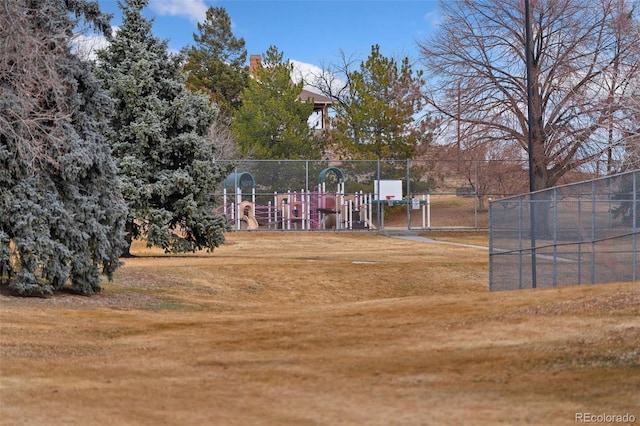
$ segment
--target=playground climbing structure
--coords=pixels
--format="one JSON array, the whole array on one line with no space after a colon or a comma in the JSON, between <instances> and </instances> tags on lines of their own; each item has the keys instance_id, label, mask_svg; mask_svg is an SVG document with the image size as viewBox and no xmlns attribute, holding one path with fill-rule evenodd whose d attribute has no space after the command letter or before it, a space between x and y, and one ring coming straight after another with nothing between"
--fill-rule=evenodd
<instances>
[{"instance_id":1,"label":"playground climbing structure","mask_svg":"<svg viewBox=\"0 0 640 426\"><path fill-rule=\"evenodd\" d=\"M374 193L366 193L362 191L354 193L345 193L345 184L344 175L340 169L332 167L320 171L318 185L312 190L274 192L270 195L261 194L261 202L257 202L255 178L248 172L230 174L224 182L222 212L228 219L233 230L375 230L380 226L379 213L381 204L390 204L388 195L383 198ZM401 195L392 202L399 204L416 203L423 211L423 219L425 215L425 200L401 200ZM326 177L329 172L335 174L337 183L335 191L327 191Z\"/></svg>"}]
</instances>

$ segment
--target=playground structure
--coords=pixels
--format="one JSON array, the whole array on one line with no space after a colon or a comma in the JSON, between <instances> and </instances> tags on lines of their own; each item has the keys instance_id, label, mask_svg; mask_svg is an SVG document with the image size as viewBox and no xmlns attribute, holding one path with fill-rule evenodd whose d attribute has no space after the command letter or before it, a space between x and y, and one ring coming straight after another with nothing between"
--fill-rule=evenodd
<instances>
[{"instance_id":1,"label":"playground structure","mask_svg":"<svg viewBox=\"0 0 640 426\"><path fill-rule=\"evenodd\" d=\"M319 173L317 186L312 190L273 192L269 200L261 204L256 202L256 183L254 177L248 172L231 173L224 181L222 209L234 230L374 230L384 228L383 205L410 204L412 209L422 209L423 227L428 227L429 207L428 196L421 199L402 199L402 181L382 181L377 183L373 193L360 192L345 194L345 176L341 169L334 167L327 167ZM334 192L327 191L326 177L330 173L335 174L336 188Z\"/></svg>"}]
</instances>

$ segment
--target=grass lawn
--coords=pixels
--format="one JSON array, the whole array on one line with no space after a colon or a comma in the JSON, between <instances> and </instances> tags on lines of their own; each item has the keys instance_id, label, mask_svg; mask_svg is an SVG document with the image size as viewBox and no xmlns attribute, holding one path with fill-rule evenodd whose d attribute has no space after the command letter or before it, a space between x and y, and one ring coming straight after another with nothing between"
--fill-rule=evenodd
<instances>
[{"instance_id":1,"label":"grass lawn","mask_svg":"<svg viewBox=\"0 0 640 426\"><path fill-rule=\"evenodd\" d=\"M330 232L227 233L227 243L214 252L172 256L136 245L134 258L127 259L112 283L105 283L103 293L89 298L65 293L46 299L20 299L0 293L0 425L15 425L565 425L574 423L578 413L640 416L640 284L626 283L489 293L487 249L410 241L375 234ZM431 238L482 245L482 235L428 234Z\"/></svg>"}]
</instances>

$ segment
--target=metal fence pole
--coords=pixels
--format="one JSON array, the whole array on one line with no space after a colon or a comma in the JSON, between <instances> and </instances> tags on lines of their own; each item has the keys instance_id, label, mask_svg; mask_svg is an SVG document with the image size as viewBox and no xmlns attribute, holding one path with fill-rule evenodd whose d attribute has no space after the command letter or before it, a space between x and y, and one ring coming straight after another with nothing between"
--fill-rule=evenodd
<instances>
[{"instance_id":1,"label":"metal fence pole","mask_svg":"<svg viewBox=\"0 0 640 426\"><path fill-rule=\"evenodd\" d=\"M406 212L407 214L407 218L408 230L411 230L411 206L412 208L410 201L411 197L410 174L410 159L406 159L406 178L407 196L408 198L406 206L407 206Z\"/></svg>"},{"instance_id":2,"label":"metal fence pole","mask_svg":"<svg viewBox=\"0 0 640 426\"><path fill-rule=\"evenodd\" d=\"M474 187L475 191L474 202L474 227L477 231L478 227L478 216L479 204L478 179L478 160L474 160Z\"/></svg>"},{"instance_id":3,"label":"metal fence pole","mask_svg":"<svg viewBox=\"0 0 640 426\"><path fill-rule=\"evenodd\" d=\"M583 242L582 221L582 200L579 196L578 201L578 208L577 206L578 214L578 226L580 227L580 231L578 234L578 284L582 284L582 248L584 241Z\"/></svg>"},{"instance_id":4,"label":"metal fence pole","mask_svg":"<svg viewBox=\"0 0 640 426\"><path fill-rule=\"evenodd\" d=\"M519 263L518 267L519 275L519 281L518 288L521 289L523 288L523 231L523 220L524 208L523 204L524 198L520 196L519 201L519 206L518 213L519 211L518 221L518 259ZM531 254L532 258L534 253L532 250ZM530 206L532 205L530 199Z\"/></svg>"},{"instance_id":5,"label":"metal fence pole","mask_svg":"<svg viewBox=\"0 0 640 426\"><path fill-rule=\"evenodd\" d=\"M633 193L632 198L633 202L632 207L632 212L633 216L632 223L632 258L633 262L632 271L632 280L636 282L637 276L637 233L638 229L637 218L638 214L637 207L638 202L637 197L637 187L638 183L637 181L638 173L634 172L632 175L632 188Z\"/></svg>"},{"instance_id":6,"label":"metal fence pole","mask_svg":"<svg viewBox=\"0 0 640 426\"><path fill-rule=\"evenodd\" d=\"M381 196L380 191L381 167L381 161L379 158L377 161L377 185L376 192L378 200L376 204L377 220L377 229L384 231L383 226L381 220L381 211L384 212L384 208L380 200Z\"/></svg>"},{"instance_id":7,"label":"metal fence pole","mask_svg":"<svg viewBox=\"0 0 640 426\"><path fill-rule=\"evenodd\" d=\"M553 218L553 267L552 276L553 281L552 284L555 288L557 284L557 261L558 255L557 251L558 243L557 237L558 221L558 203L557 190L555 187L552 192L553 196L553 207L554 211Z\"/></svg>"},{"instance_id":8,"label":"metal fence pole","mask_svg":"<svg viewBox=\"0 0 640 426\"><path fill-rule=\"evenodd\" d=\"M591 263L590 267L591 279L591 284L595 283L595 269L596 258L595 254L596 250L596 211L595 188L595 182L592 182L591 187L592 187L591 196L591 246Z\"/></svg>"},{"instance_id":9,"label":"metal fence pole","mask_svg":"<svg viewBox=\"0 0 640 426\"><path fill-rule=\"evenodd\" d=\"M488 212L489 239L489 290L493 292L493 288L494 278L493 280L494 265L493 265L495 257L493 243L493 222L492 217L493 211L493 202L489 201Z\"/></svg>"},{"instance_id":10,"label":"metal fence pole","mask_svg":"<svg viewBox=\"0 0 640 426\"><path fill-rule=\"evenodd\" d=\"M305 160L305 189L308 193L309 189L309 160Z\"/></svg>"}]
</instances>

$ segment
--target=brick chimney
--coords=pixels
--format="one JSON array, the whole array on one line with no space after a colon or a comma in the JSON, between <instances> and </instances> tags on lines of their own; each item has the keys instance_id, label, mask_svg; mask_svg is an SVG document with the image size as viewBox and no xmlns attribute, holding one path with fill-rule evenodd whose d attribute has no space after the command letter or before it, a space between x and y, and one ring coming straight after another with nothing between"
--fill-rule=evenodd
<instances>
[{"instance_id":1,"label":"brick chimney","mask_svg":"<svg viewBox=\"0 0 640 426\"><path fill-rule=\"evenodd\" d=\"M256 72L261 66L261 55L257 54L252 54L254 55L250 55L250 57L249 72L251 76L256 77Z\"/></svg>"}]
</instances>

